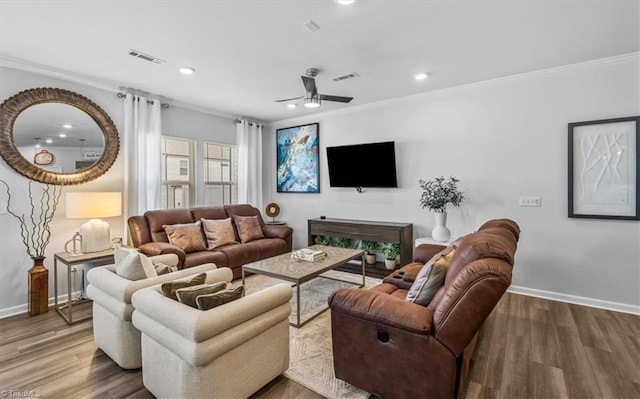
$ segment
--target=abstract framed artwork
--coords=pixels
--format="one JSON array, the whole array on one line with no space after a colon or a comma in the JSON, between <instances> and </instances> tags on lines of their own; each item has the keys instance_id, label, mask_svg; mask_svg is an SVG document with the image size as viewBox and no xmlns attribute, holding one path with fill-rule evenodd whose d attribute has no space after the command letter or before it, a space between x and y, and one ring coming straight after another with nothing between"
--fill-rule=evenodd
<instances>
[{"instance_id":1,"label":"abstract framed artwork","mask_svg":"<svg viewBox=\"0 0 640 399\"><path fill-rule=\"evenodd\" d=\"M640 143L638 130L640 123L640 116L571 123L568 124L568 218L583 218L640 220L640 212L638 176L640 175L640 166L638 162L638 154L640 150Z\"/></svg>"},{"instance_id":2,"label":"abstract framed artwork","mask_svg":"<svg viewBox=\"0 0 640 399\"><path fill-rule=\"evenodd\" d=\"M277 193L320 193L319 174L319 123L305 124L276 130L277 168Z\"/></svg>"}]
</instances>

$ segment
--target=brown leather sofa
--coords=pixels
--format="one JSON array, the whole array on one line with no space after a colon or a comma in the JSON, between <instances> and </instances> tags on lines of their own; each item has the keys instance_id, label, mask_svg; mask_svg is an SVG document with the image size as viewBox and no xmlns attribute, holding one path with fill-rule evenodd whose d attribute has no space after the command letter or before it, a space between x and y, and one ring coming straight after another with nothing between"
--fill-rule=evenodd
<instances>
[{"instance_id":1,"label":"brown leather sofa","mask_svg":"<svg viewBox=\"0 0 640 399\"><path fill-rule=\"evenodd\" d=\"M284 225L266 225L258 209L248 204L237 204L220 207L199 207L188 209L171 209L153 210L145 212L143 216L133 216L128 219L128 224L133 246L137 247L140 251L149 256L170 253L176 254L179 259L178 269L188 268L206 263L214 263L219 267L228 267L232 269L234 278L241 277L241 266L245 264L292 251L292 228ZM210 250L187 253L177 246L170 244L163 226L168 225L192 223L201 219L226 219L235 215L242 216L257 216L265 238L245 243L241 243L234 223L234 228L237 244L227 245Z\"/></svg>"},{"instance_id":2,"label":"brown leather sofa","mask_svg":"<svg viewBox=\"0 0 640 399\"><path fill-rule=\"evenodd\" d=\"M382 283L368 290L348 288L336 290L330 298L334 364L336 377L381 398L454 398L466 380L466 374L479 329L511 283L512 268L520 230L516 223L507 219L495 219L485 223L476 232L460 238L452 244L456 249L447 268L444 283L427 307L404 300L406 295L423 264L446 247L437 245L423 244L414 249L414 261L385 278Z\"/></svg>"}]
</instances>

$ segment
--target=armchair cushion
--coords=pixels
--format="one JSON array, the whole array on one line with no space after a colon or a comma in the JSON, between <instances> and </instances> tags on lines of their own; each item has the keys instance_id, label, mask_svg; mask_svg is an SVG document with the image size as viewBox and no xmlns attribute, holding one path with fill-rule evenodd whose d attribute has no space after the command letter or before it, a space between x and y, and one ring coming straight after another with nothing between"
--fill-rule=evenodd
<instances>
[{"instance_id":1,"label":"armchair cushion","mask_svg":"<svg viewBox=\"0 0 640 399\"><path fill-rule=\"evenodd\" d=\"M115 266L116 274L129 280L140 280L152 277L156 277L158 275L154 267L152 262L148 257L134 249L129 248L117 247L114 252Z\"/></svg>"},{"instance_id":2,"label":"armchair cushion","mask_svg":"<svg viewBox=\"0 0 640 399\"><path fill-rule=\"evenodd\" d=\"M213 284L205 284L187 287L178 289L175 291L178 301L194 308L197 308L196 298L201 295L213 294L223 290L227 289L227 282L217 282Z\"/></svg>"},{"instance_id":3,"label":"armchair cushion","mask_svg":"<svg viewBox=\"0 0 640 399\"><path fill-rule=\"evenodd\" d=\"M223 305L230 302L243 297L244 293L244 286L241 285L234 289L226 289L210 294L206 294L198 296L195 300L199 310L208 310L218 306Z\"/></svg>"},{"instance_id":4,"label":"armchair cushion","mask_svg":"<svg viewBox=\"0 0 640 399\"><path fill-rule=\"evenodd\" d=\"M180 280L163 283L161 287L163 294L169 298L178 301L178 298L176 292L179 289L204 284L206 277L206 273L201 273L186 280Z\"/></svg>"},{"instance_id":5,"label":"armchair cushion","mask_svg":"<svg viewBox=\"0 0 640 399\"><path fill-rule=\"evenodd\" d=\"M455 247L447 247L424 265L416 277L406 296L406 300L424 306L428 306L438 290L443 286L448 266L455 251Z\"/></svg>"},{"instance_id":6,"label":"armchair cushion","mask_svg":"<svg viewBox=\"0 0 640 399\"><path fill-rule=\"evenodd\" d=\"M164 230L166 231L169 242L174 245L182 249L186 253L202 251L207 250L202 234L201 227L201 222L199 221L192 223L168 225L163 225Z\"/></svg>"}]
</instances>

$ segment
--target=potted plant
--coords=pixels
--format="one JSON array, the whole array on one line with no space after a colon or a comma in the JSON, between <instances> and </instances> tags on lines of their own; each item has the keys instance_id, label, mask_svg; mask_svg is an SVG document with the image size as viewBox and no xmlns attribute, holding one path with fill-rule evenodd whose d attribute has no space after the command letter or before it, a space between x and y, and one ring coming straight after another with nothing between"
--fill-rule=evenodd
<instances>
[{"instance_id":1,"label":"potted plant","mask_svg":"<svg viewBox=\"0 0 640 399\"><path fill-rule=\"evenodd\" d=\"M463 193L458 188L459 179L452 176L447 179L442 176L429 181L419 180L419 184L423 191L419 201L422 208L434 211L435 215L436 225L432 231L432 236L436 241L445 242L450 238L450 232L446 225L446 206L450 203L454 206L459 207L464 198Z\"/></svg>"},{"instance_id":2,"label":"potted plant","mask_svg":"<svg viewBox=\"0 0 640 399\"><path fill-rule=\"evenodd\" d=\"M376 263L376 253L378 253L380 249L379 243L372 241L363 240L360 244L361 249L365 252L366 263L372 265Z\"/></svg>"},{"instance_id":3,"label":"potted plant","mask_svg":"<svg viewBox=\"0 0 640 399\"><path fill-rule=\"evenodd\" d=\"M390 270L395 269L396 265L397 258L400 253L400 248L399 244L390 244L386 246L382 247L381 251L385 256L385 267Z\"/></svg>"},{"instance_id":4,"label":"potted plant","mask_svg":"<svg viewBox=\"0 0 640 399\"><path fill-rule=\"evenodd\" d=\"M335 246L341 248L351 248L352 244L352 239L350 238L346 238L340 237L335 240Z\"/></svg>"},{"instance_id":5,"label":"potted plant","mask_svg":"<svg viewBox=\"0 0 640 399\"><path fill-rule=\"evenodd\" d=\"M326 246L330 245L331 241L331 237L327 236L315 236L314 239L315 244L320 245Z\"/></svg>"}]
</instances>

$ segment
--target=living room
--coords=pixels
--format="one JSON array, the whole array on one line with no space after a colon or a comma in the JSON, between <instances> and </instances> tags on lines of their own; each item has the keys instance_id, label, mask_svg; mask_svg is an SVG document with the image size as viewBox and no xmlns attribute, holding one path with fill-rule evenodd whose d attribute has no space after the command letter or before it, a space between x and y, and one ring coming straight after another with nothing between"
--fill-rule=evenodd
<instances>
[{"instance_id":1,"label":"living room","mask_svg":"<svg viewBox=\"0 0 640 399\"><path fill-rule=\"evenodd\" d=\"M307 219L321 217L414 223L413 238L429 237L434 224L432 213L420 208L418 180L456 175L466 198L460 207L449 207L447 224L454 238L474 231L486 220L505 217L516 221L522 229L509 292L636 315L640 314L640 225L637 220L568 218L568 123L637 116L640 112L639 2L582 2L539 6L526 2L513 2L536 13L520 20L522 31L506 23L486 34L481 39L519 34L526 51L518 52L511 46L487 68L484 53L474 51L473 30L457 41L454 52L458 69L496 70L436 89L439 76L456 73L440 69L408 93L365 103L358 102L359 93L331 83L331 77L346 71L357 72L372 85L386 77L379 71L354 70L346 61L335 74L322 72L315 78L321 91L354 97L354 104L324 104L317 110L290 109L272 101L303 92L299 77L310 66L332 68L332 59L320 59L311 52L296 55L290 88L276 92L259 93L274 108L273 117L252 115L242 107L232 110L196 105L203 99L188 100L196 78L215 66L195 65L196 73L191 77L175 76L175 85L183 87L183 97L174 99L145 85L144 77L115 83L108 73L91 76L50 65L57 47L64 53L75 48L56 45L36 58L20 57L11 42L22 33L15 26L35 25L38 18L8 24L9 20L24 17L24 10L15 11L9 2L2 2L0 93L3 101L23 90L44 87L60 88L79 93L100 105L122 133L124 120L123 101L115 95L127 86L162 96L170 106L161 111L163 135L195 140L199 149L205 141L236 145L236 118L262 124L262 203L252 204L263 211L268 202L277 202L282 210L279 218L293 228L293 248L307 247ZM330 187L325 147L394 140L399 188L357 190ZM276 129L318 122L319 126L319 194L279 193L276 188ZM9 215L0 214L0 318L27 312L27 271L33 264L21 243L19 226ZM52 269L53 254L64 250L65 244L79 228L78 220L66 219L62 201L50 228L54 232L46 252L45 266ZM121 155L103 176L80 186L65 187L63 191L124 191L125 162ZM0 179L7 181L14 199L26 199L27 180L2 161L0 165ZM126 220L117 217L109 219L112 237L127 237ZM247 55L239 55L238 70L248 77L260 64L245 63ZM541 197L540 207L521 207L517 201L524 196ZM132 58L126 66L137 73L153 66ZM315 20L313 10L340 6L332 2L310 6L307 17ZM474 21L461 2L455 11L465 22ZM400 56L393 47L380 46L381 58ZM233 90L248 97L257 96L249 84ZM261 46L277 54L278 48L260 42L251 49L259 54ZM304 19L292 21L300 35L314 35L300 26ZM541 30L551 31L544 41L531 38ZM511 58L520 59L512 69L499 69ZM197 188L194 205L202 205L203 189ZM583 34L581 42L569 33L573 28ZM492 20L478 20L475 28L497 22ZM413 66L406 66L407 79L412 79ZM224 10L244 7L226 3ZM354 2L352 12L367 2ZM125 52L134 45L122 40ZM162 49L148 52L164 57ZM222 94L216 104L225 102Z\"/></svg>"}]
</instances>

